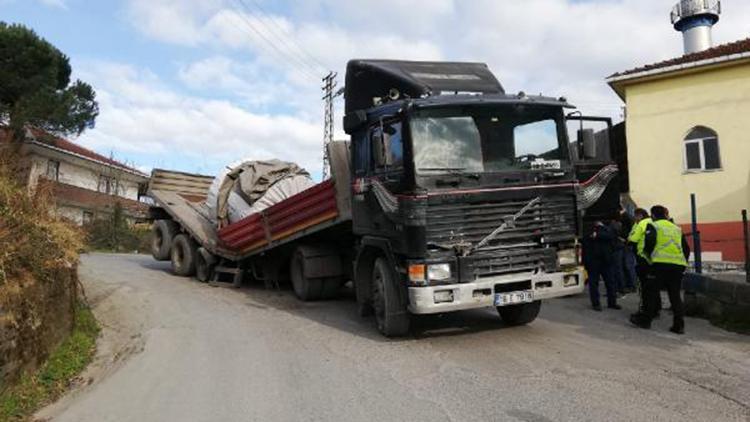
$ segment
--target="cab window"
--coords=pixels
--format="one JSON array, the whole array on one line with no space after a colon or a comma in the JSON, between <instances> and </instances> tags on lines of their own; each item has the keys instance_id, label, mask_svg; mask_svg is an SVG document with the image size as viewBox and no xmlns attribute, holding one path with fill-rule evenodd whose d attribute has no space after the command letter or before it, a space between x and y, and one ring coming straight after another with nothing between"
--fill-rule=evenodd
<instances>
[{"instance_id":1,"label":"cab window","mask_svg":"<svg viewBox=\"0 0 750 422\"><path fill-rule=\"evenodd\" d=\"M373 160L375 164L375 172L395 170L403 168L403 149L402 126L401 122L385 122L381 125L377 125L372 129L370 139L373 150ZM376 147L380 150L375 151Z\"/></svg>"}]
</instances>

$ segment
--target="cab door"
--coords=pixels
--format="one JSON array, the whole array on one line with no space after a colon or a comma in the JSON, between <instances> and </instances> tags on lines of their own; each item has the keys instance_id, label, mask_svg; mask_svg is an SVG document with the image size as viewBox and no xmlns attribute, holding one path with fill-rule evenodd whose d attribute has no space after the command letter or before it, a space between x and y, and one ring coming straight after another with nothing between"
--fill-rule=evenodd
<instances>
[{"instance_id":1,"label":"cab door","mask_svg":"<svg viewBox=\"0 0 750 422\"><path fill-rule=\"evenodd\" d=\"M395 196L402 191L404 180L404 154L403 129L402 122L396 118L391 120L382 120L369 127L365 135L359 139L353 152L354 156L354 171L352 191L352 205L355 233L362 234L376 234L383 237L388 237L395 229L392 219L394 201L398 201Z\"/></svg>"}]
</instances>

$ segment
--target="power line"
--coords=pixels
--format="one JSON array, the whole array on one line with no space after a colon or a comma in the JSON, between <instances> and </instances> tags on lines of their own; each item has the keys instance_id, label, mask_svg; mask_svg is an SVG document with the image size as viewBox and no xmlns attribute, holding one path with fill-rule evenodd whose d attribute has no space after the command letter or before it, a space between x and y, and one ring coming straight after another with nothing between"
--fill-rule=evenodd
<instances>
[{"instance_id":1,"label":"power line","mask_svg":"<svg viewBox=\"0 0 750 422\"><path fill-rule=\"evenodd\" d=\"M242 20L260 37L267 43L280 55L291 62L294 62L301 66L302 69L318 81L319 76L318 70L305 61L298 55L292 52L285 50L277 45L278 44L268 37L273 34L272 33L263 21L253 14L243 0L235 0L235 2L248 12L247 15L238 10L238 13ZM269 36L260 29L251 21L249 17L254 18L260 26L264 27Z\"/></svg>"},{"instance_id":2,"label":"power line","mask_svg":"<svg viewBox=\"0 0 750 422\"><path fill-rule=\"evenodd\" d=\"M309 66L299 60L296 56L286 53L267 37L239 10L237 16L246 24L246 26L269 45L275 53L284 61L285 61L297 70L309 77L317 81L319 78L314 72L309 69ZM303 65L300 67L294 65L296 59L297 63ZM234 0L237 3L241 0Z\"/></svg>"},{"instance_id":3,"label":"power line","mask_svg":"<svg viewBox=\"0 0 750 422\"><path fill-rule=\"evenodd\" d=\"M270 21L272 25L278 29L277 35L287 46L295 48L312 64L325 71L329 67L320 60L311 54L298 42L296 37L288 31L288 29L278 23L257 0L250 0L256 6L256 10L260 12L261 16ZM240 0L243 3L244 5L244 1Z\"/></svg>"}]
</instances>

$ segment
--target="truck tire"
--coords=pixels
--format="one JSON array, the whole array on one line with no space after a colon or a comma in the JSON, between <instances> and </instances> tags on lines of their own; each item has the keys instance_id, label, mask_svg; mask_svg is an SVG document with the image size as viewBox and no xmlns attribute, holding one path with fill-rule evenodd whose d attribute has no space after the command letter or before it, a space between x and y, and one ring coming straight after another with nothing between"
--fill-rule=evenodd
<instances>
[{"instance_id":1,"label":"truck tire","mask_svg":"<svg viewBox=\"0 0 750 422\"><path fill-rule=\"evenodd\" d=\"M195 276L198 281L203 282L208 282L212 278L214 266L216 261L214 256L204 248L199 247L195 256Z\"/></svg>"},{"instance_id":2,"label":"truck tire","mask_svg":"<svg viewBox=\"0 0 750 422\"><path fill-rule=\"evenodd\" d=\"M196 267L197 244L186 234L180 234L174 237L171 250L171 261L173 273L180 276L188 277L194 275Z\"/></svg>"},{"instance_id":3,"label":"truck tire","mask_svg":"<svg viewBox=\"0 0 750 422\"><path fill-rule=\"evenodd\" d=\"M497 311L504 322L508 325L515 326L527 324L536 319L540 311L541 305L541 301L534 301L536 302L498 307L497 306Z\"/></svg>"},{"instance_id":4,"label":"truck tire","mask_svg":"<svg viewBox=\"0 0 750 422\"><path fill-rule=\"evenodd\" d=\"M305 259L304 255L301 250L296 250L292 256L290 263L290 274L295 295L302 301L313 301L321 298L323 289L323 279L309 279L305 277L304 267Z\"/></svg>"},{"instance_id":5,"label":"truck tire","mask_svg":"<svg viewBox=\"0 0 750 422\"><path fill-rule=\"evenodd\" d=\"M178 231L178 226L173 220L156 220L153 225L152 229L151 246L152 255L156 260L161 261L170 260L171 256L170 252L174 237Z\"/></svg>"},{"instance_id":6,"label":"truck tire","mask_svg":"<svg viewBox=\"0 0 750 422\"><path fill-rule=\"evenodd\" d=\"M340 290L343 283L341 278L337 277L330 277L321 280L322 282L321 299L332 299L338 296Z\"/></svg>"},{"instance_id":7,"label":"truck tire","mask_svg":"<svg viewBox=\"0 0 750 422\"><path fill-rule=\"evenodd\" d=\"M396 281L393 270L391 269L387 259L381 257L377 257L374 263L372 273L373 305L375 317L378 329L381 333L387 337L396 337L405 335L409 332L410 319L408 311L400 302L397 289Z\"/></svg>"}]
</instances>

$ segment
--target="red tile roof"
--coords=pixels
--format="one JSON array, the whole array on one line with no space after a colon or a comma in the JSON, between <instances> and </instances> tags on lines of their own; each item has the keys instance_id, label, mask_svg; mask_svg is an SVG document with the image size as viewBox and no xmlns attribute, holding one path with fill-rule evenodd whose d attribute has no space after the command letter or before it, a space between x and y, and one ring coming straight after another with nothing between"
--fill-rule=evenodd
<instances>
[{"instance_id":1,"label":"red tile roof","mask_svg":"<svg viewBox=\"0 0 750 422\"><path fill-rule=\"evenodd\" d=\"M684 55L683 56L647 65L633 69L613 74L609 78L625 76L647 71L659 69L677 65L685 64L737 54L746 53L750 52L750 38L734 42L717 46L700 52Z\"/></svg>"},{"instance_id":2,"label":"red tile roof","mask_svg":"<svg viewBox=\"0 0 750 422\"><path fill-rule=\"evenodd\" d=\"M90 150L63 138L53 135L39 128L30 128L30 130L38 142L48 145L52 147L96 161L126 170L138 173L146 177L146 175L134 168ZM9 132L7 128L0 128L0 141L7 140L9 136Z\"/></svg>"}]
</instances>

